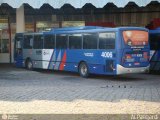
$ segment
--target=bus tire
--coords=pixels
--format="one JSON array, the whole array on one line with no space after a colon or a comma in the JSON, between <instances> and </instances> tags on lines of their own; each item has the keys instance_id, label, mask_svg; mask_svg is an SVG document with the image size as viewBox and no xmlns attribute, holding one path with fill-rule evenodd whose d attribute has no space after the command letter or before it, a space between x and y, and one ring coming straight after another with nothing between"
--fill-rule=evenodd
<instances>
[{"instance_id":1,"label":"bus tire","mask_svg":"<svg viewBox=\"0 0 160 120\"><path fill-rule=\"evenodd\" d=\"M26 62L26 68L29 70L33 70L33 64L31 60L29 58Z\"/></svg>"},{"instance_id":2,"label":"bus tire","mask_svg":"<svg viewBox=\"0 0 160 120\"><path fill-rule=\"evenodd\" d=\"M89 70L87 64L85 62L81 62L78 68L79 73L81 77L86 78L89 76Z\"/></svg>"}]
</instances>

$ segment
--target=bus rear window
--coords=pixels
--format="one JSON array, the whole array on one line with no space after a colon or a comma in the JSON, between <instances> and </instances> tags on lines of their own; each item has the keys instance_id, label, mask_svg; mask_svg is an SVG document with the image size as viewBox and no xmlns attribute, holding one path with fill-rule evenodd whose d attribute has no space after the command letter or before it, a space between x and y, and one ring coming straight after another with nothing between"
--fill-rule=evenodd
<instances>
[{"instance_id":1,"label":"bus rear window","mask_svg":"<svg viewBox=\"0 0 160 120\"><path fill-rule=\"evenodd\" d=\"M148 45L148 32L146 31L134 30L130 30L128 31L123 31L123 36L125 44L129 45L130 46L143 46Z\"/></svg>"}]
</instances>

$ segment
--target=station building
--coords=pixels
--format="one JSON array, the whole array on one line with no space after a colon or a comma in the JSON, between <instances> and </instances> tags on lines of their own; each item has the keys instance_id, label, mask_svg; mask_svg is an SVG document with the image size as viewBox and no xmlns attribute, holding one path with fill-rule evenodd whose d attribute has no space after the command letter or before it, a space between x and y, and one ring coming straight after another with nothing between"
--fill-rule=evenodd
<instances>
[{"instance_id":1,"label":"station building","mask_svg":"<svg viewBox=\"0 0 160 120\"><path fill-rule=\"evenodd\" d=\"M28 1L22 0L0 0L0 63L12 63L14 54L14 39L15 33L20 32L37 32L46 30L50 30L51 28L55 28L73 26L79 26L92 25L109 27L128 26L136 26L154 28L160 26L160 0L124 0L120 1L116 0L103 0L99 1L95 0L77 0L79 1L71 0L26 0Z\"/></svg>"}]
</instances>

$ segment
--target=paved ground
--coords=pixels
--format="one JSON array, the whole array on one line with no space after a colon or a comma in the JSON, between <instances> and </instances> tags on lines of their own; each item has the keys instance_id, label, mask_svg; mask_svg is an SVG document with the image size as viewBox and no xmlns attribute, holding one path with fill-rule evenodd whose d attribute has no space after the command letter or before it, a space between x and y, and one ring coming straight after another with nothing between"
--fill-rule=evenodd
<instances>
[{"instance_id":1,"label":"paved ground","mask_svg":"<svg viewBox=\"0 0 160 120\"><path fill-rule=\"evenodd\" d=\"M154 114L159 113L160 115L160 75L138 74L118 76L119 77L109 76L91 76L91 78L85 79L74 73L65 72L47 71L38 70L34 71L28 71L24 69L16 68L12 66L8 66L0 65L0 113L35 113L72 113L106 113L110 114L117 113L143 113L147 114L150 113Z\"/></svg>"}]
</instances>

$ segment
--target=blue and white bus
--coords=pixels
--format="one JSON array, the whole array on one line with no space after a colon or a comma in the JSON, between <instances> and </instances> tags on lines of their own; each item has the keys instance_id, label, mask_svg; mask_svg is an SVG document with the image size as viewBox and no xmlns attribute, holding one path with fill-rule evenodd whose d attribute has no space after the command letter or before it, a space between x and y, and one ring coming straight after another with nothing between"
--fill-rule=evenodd
<instances>
[{"instance_id":1,"label":"blue and white bus","mask_svg":"<svg viewBox=\"0 0 160 120\"><path fill-rule=\"evenodd\" d=\"M149 70L149 54L148 31L147 29L139 27L125 27L111 28L91 26L81 27L61 28L50 30L52 31L37 33L17 33L15 37L15 53L14 57L15 63L17 67L25 67L28 69L38 68L56 70L62 70L67 71L78 72L83 77L87 77L91 74L116 75L130 73L142 73Z\"/></svg>"},{"instance_id":2,"label":"blue and white bus","mask_svg":"<svg viewBox=\"0 0 160 120\"><path fill-rule=\"evenodd\" d=\"M154 30L150 30L149 33L149 37L150 35L149 39L151 52L149 53L151 54L150 57L150 70L151 72L154 71L160 72L160 28L158 28Z\"/></svg>"}]
</instances>

